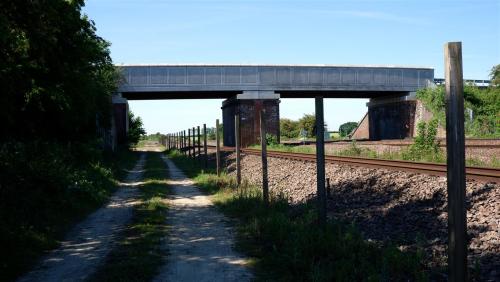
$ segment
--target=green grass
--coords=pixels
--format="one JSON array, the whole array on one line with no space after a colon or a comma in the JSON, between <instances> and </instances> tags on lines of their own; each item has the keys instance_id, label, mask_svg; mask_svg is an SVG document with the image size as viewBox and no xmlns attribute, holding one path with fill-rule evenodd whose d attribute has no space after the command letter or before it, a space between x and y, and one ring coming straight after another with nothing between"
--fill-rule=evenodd
<instances>
[{"instance_id":1,"label":"green grass","mask_svg":"<svg viewBox=\"0 0 500 282\"><path fill-rule=\"evenodd\" d=\"M168 230L166 220L167 205L164 200L169 191L166 181L168 175L165 164L161 158L161 153L148 153L145 166L144 180L144 184L139 186L141 197L141 203L134 207L134 214L131 222L126 228L121 235L120 241L108 256L105 262L89 280L92 281L148 281L155 277L159 269L164 263L165 251L162 247L162 240L166 235Z\"/></svg>"},{"instance_id":2,"label":"green grass","mask_svg":"<svg viewBox=\"0 0 500 282\"><path fill-rule=\"evenodd\" d=\"M175 160L177 165L183 170L187 177L192 178L199 174L201 172L212 173L216 172L214 168L209 166L209 168L205 170L203 161L199 162L196 160L191 159L183 154L177 150L173 150L166 152L168 157Z\"/></svg>"},{"instance_id":3,"label":"green grass","mask_svg":"<svg viewBox=\"0 0 500 282\"><path fill-rule=\"evenodd\" d=\"M191 176L201 188L212 195L214 203L226 215L236 219L237 237L237 248L252 258L258 280L265 281L414 281L427 281L427 274L422 262L423 258L422 252L403 252L394 246L382 247L366 241L352 224L333 220L328 221L326 228L320 228L317 223L316 211L313 205L307 204L291 206L282 197L273 197L269 207L264 206L260 189L247 185L236 188L235 180L227 175L218 176L194 171L187 158L181 155L171 154L173 161L182 169L188 168Z\"/></svg>"},{"instance_id":4,"label":"green grass","mask_svg":"<svg viewBox=\"0 0 500 282\"><path fill-rule=\"evenodd\" d=\"M268 146L267 144L267 149L271 151L289 152L294 153L306 153L311 154L315 153L315 148L308 146L307 147L301 146L290 146L282 144L269 144ZM249 147L249 148L256 149L261 149L261 145L254 145Z\"/></svg>"}]
</instances>

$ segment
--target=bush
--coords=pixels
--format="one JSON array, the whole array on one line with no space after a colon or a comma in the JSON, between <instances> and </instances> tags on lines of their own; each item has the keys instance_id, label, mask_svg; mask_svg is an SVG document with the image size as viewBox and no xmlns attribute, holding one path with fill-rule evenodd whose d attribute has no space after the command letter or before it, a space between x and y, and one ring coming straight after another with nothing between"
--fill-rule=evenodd
<instances>
[{"instance_id":1,"label":"bush","mask_svg":"<svg viewBox=\"0 0 500 282\"><path fill-rule=\"evenodd\" d=\"M346 137L350 134L351 134L353 130L357 128L358 124L357 122L348 122L341 125L340 124L339 131L340 137Z\"/></svg>"},{"instance_id":2,"label":"bush","mask_svg":"<svg viewBox=\"0 0 500 282\"><path fill-rule=\"evenodd\" d=\"M278 144L278 139L276 135L271 134L267 133L269 134L266 134L266 144L269 145L278 145L279 143Z\"/></svg>"},{"instance_id":3,"label":"bush","mask_svg":"<svg viewBox=\"0 0 500 282\"><path fill-rule=\"evenodd\" d=\"M290 119L289 119L284 118L280 119L280 135L289 138L296 138L299 136L300 132L299 123L298 121L294 121Z\"/></svg>"},{"instance_id":4,"label":"bush","mask_svg":"<svg viewBox=\"0 0 500 282\"><path fill-rule=\"evenodd\" d=\"M402 157L406 160L418 161L439 162L443 162L444 156L439 146L439 142L436 137L437 133L438 119L434 119L427 123L423 122L419 122L417 126L417 136L415 139L414 143L405 150L402 151Z\"/></svg>"},{"instance_id":5,"label":"bush","mask_svg":"<svg viewBox=\"0 0 500 282\"><path fill-rule=\"evenodd\" d=\"M100 162L101 157L92 150L92 145L81 145L72 147L50 142L37 141L30 143L11 142L0 144L0 244L3 249L0 255L0 280L11 279L24 270L45 250L51 249L57 245L57 240L76 219L80 218L106 201L114 187L112 171ZM72 153L72 149L83 153Z\"/></svg>"},{"instance_id":6,"label":"bush","mask_svg":"<svg viewBox=\"0 0 500 282\"><path fill-rule=\"evenodd\" d=\"M130 111L128 112L129 124L129 129L127 135L127 142L129 147L133 147L137 145L142 136L143 136L147 133L143 127L143 123L141 117L137 116L137 117Z\"/></svg>"},{"instance_id":7,"label":"bush","mask_svg":"<svg viewBox=\"0 0 500 282\"><path fill-rule=\"evenodd\" d=\"M465 131L467 137L481 137L496 138L500 137L500 88L492 86L486 89L480 89L472 85L464 85ZM417 98L422 102L426 109L430 111L441 126L446 125L445 108L445 90L443 85L438 87L421 89L417 91ZM472 112L472 119L470 116Z\"/></svg>"},{"instance_id":8,"label":"bush","mask_svg":"<svg viewBox=\"0 0 500 282\"><path fill-rule=\"evenodd\" d=\"M298 124L299 122L299 129L307 131L306 132L307 137L315 137L315 127L316 123L315 116L314 114L304 114L304 116L303 117L299 119Z\"/></svg>"}]
</instances>

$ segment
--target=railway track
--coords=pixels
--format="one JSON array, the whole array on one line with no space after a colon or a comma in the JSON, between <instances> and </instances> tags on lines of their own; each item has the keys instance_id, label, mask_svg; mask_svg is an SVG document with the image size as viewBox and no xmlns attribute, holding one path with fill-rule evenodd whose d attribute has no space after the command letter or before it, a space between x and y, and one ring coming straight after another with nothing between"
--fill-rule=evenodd
<instances>
[{"instance_id":1,"label":"railway track","mask_svg":"<svg viewBox=\"0 0 500 282\"><path fill-rule=\"evenodd\" d=\"M325 155L325 163L342 164L363 167L388 169L390 170L405 171L428 174L430 175L445 176L446 174L447 168L446 164L418 162L398 160L388 160L367 158L355 157L349 157ZM466 178L475 180L500 183L500 169L496 168L478 167L466 167ZM268 151L267 153L268 157L282 158L294 160L315 162L317 157L313 154L284 152L276 151ZM245 154L254 155L260 155L260 150L256 149L245 148L240 151ZM222 147L221 150L230 152L234 151L234 147ZM208 146L212 148L216 146Z\"/></svg>"},{"instance_id":2,"label":"railway track","mask_svg":"<svg viewBox=\"0 0 500 282\"><path fill-rule=\"evenodd\" d=\"M476 139L468 138L465 142L465 148L474 148L495 149L500 148L500 139ZM404 147L412 145L414 142L411 140L396 140L398 141L390 140L371 141L369 140L357 140L356 143L359 146L372 146L380 145L385 146ZM316 141L283 141L282 144L290 146L310 145L314 145ZM352 144L352 141L346 140L325 140L325 144L336 145L348 145ZM445 148L446 146L446 139L439 139L439 146Z\"/></svg>"}]
</instances>

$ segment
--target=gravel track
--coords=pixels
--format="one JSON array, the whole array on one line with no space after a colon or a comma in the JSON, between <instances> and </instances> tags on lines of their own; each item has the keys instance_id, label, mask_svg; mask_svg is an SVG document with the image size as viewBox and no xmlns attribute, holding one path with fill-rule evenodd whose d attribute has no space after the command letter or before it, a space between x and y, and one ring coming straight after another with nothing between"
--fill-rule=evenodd
<instances>
[{"instance_id":1,"label":"gravel track","mask_svg":"<svg viewBox=\"0 0 500 282\"><path fill-rule=\"evenodd\" d=\"M247 259L233 250L234 238L233 232L225 217L214 208L208 196L204 195L194 184L192 180L188 179L174 164L171 160L165 159L169 172L170 178L169 183L172 193L169 197L169 208L167 214L167 222L170 228L165 248L169 253L167 261L154 281L250 281L252 276L247 266Z\"/></svg>"}]
</instances>

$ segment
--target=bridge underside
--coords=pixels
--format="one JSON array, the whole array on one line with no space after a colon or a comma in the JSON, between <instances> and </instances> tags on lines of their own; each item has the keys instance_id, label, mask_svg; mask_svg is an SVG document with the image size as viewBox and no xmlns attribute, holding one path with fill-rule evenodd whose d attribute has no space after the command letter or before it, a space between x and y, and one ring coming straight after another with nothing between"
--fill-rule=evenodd
<instances>
[{"instance_id":1,"label":"bridge underside","mask_svg":"<svg viewBox=\"0 0 500 282\"><path fill-rule=\"evenodd\" d=\"M243 91L173 91L171 92L163 91L161 92L122 92L121 95L128 100L158 100L181 99L228 99L244 93ZM281 96L279 98L313 98L320 96L327 98L377 98L396 97L407 96L409 92L395 91L317 91L311 90L293 91L287 90L289 91L273 91Z\"/></svg>"},{"instance_id":2,"label":"bridge underside","mask_svg":"<svg viewBox=\"0 0 500 282\"><path fill-rule=\"evenodd\" d=\"M229 65L168 65L166 66L129 66L121 67L124 79L117 92L120 99L114 99L115 108L124 109L120 105L129 100L208 99L226 99L223 103L224 145L234 146L234 114L240 114L241 145L245 146L256 144L259 139L259 114L261 109L266 109L266 118L267 132L279 136L279 98L314 98L320 96L326 98L370 98L368 120L366 134L361 129L357 134L370 139L386 139L411 137L413 133L413 118L416 109L410 101L413 93L419 89L431 84L434 76L433 69L425 68L329 66L281 66ZM121 132L116 134L121 141L126 132ZM127 128L126 125L116 124L116 128ZM115 118L115 122L122 123L124 119Z\"/></svg>"}]
</instances>

